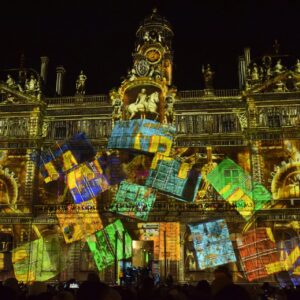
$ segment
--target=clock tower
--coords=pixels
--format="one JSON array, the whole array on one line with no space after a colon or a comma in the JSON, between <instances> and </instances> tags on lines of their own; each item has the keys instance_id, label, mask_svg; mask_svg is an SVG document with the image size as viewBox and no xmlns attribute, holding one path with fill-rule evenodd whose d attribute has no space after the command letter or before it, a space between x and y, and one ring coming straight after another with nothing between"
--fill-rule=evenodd
<instances>
[{"instance_id":1,"label":"clock tower","mask_svg":"<svg viewBox=\"0 0 300 300\"><path fill-rule=\"evenodd\" d=\"M119 113L119 119L126 119L145 118L170 123L172 122L172 118L165 116L165 111L169 110L170 98L170 94L174 98L174 89L171 89L172 81L172 69L173 61L172 44L173 32L168 21L157 13L157 9L153 9L152 13L142 21L136 33L136 41L133 56L133 63L131 68L127 75L126 79L122 82L117 94L122 101L123 105L123 113L121 118ZM116 94L114 90L112 102L116 99Z\"/></svg>"},{"instance_id":2,"label":"clock tower","mask_svg":"<svg viewBox=\"0 0 300 300\"><path fill-rule=\"evenodd\" d=\"M136 46L136 50L134 54L134 65L138 76L148 76L154 79L164 80L169 87L172 83L172 42L173 32L169 23L166 19L162 17L158 14L156 9L153 9L152 14L144 19L137 31L136 35L137 37Z\"/></svg>"}]
</instances>

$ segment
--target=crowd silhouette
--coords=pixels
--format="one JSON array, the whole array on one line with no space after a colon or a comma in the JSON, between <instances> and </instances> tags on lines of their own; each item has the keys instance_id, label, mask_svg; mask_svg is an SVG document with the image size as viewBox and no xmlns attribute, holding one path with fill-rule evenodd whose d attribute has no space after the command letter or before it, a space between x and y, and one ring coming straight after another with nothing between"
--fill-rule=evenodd
<instances>
[{"instance_id":1,"label":"crowd silhouette","mask_svg":"<svg viewBox=\"0 0 300 300\"><path fill-rule=\"evenodd\" d=\"M143 276L139 281L131 282L124 280L121 285L109 285L101 281L97 273L92 272L88 274L86 281L79 283L72 279L65 283L59 282L55 285L42 282L34 282L29 285L21 284L14 278L10 278L1 283L0 288L0 299L7 300L219 300L226 299L246 300L259 299L263 300L268 299L288 299L286 300L300 299L300 290L298 287L288 286L281 288L272 286L268 283L265 283L260 286L256 285L240 285L233 283L231 275L226 267L218 267L214 273L214 280L210 283L205 280L199 281L196 285L186 284L175 284L171 275L167 276L166 280L162 281L158 281L149 273Z\"/></svg>"}]
</instances>

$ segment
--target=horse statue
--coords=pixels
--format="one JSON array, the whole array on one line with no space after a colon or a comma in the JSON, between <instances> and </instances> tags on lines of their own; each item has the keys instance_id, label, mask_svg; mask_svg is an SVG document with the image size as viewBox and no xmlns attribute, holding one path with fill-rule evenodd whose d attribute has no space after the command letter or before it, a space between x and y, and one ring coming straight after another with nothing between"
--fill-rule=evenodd
<instances>
[{"instance_id":1,"label":"horse statue","mask_svg":"<svg viewBox=\"0 0 300 300\"><path fill-rule=\"evenodd\" d=\"M158 110L159 97L159 93L156 91L157 92L153 92L150 96L149 94L148 101L146 111L153 114L156 114L156 120L159 114L157 110Z\"/></svg>"},{"instance_id":2,"label":"horse statue","mask_svg":"<svg viewBox=\"0 0 300 300\"><path fill-rule=\"evenodd\" d=\"M135 102L128 105L127 110L129 114L130 114L129 119L132 119L137 113L141 113L141 117L144 118L145 118L145 114L147 105L147 99L148 97L146 93L146 89L143 88L140 93L139 93Z\"/></svg>"},{"instance_id":3,"label":"horse statue","mask_svg":"<svg viewBox=\"0 0 300 300\"><path fill-rule=\"evenodd\" d=\"M145 119L146 115L147 112L156 114L158 117L158 113L157 110L158 106L157 104L159 101L159 93L155 92L147 96L145 88L144 90L143 88L139 94L138 94L136 102L131 104L127 106L127 111L129 114L129 119L132 119L138 113L140 113L142 119Z\"/></svg>"}]
</instances>

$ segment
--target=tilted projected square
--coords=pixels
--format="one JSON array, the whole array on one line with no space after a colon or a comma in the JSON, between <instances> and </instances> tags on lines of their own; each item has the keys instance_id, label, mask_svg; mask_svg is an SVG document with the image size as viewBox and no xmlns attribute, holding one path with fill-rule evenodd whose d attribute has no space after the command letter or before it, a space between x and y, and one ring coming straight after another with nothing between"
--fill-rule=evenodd
<instances>
[{"instance_id":1,"label":"tilted projected square","mask_svg":"<svg viewBox=\"0 0 300 300\"><path fill-rule=\"evenodd\" d=\"M178 199L184 201L193 202L197 193L200 184L201 178L199 171L195 170L191 164L185 163L157 154L154 158L152 164L150 172L145 184L146 186L154 188Z\"/></svg>"},{"instance_id":2,"label":"tilted projected square","mask_svg":"<svg viewBox=\"0 0 300 300\"><path fill-rule=\"evenodd\" d=\"M73 197L75 203L80 203L94 198L102 192L108 189L109 185L103 172L98 160L93 161L84 163L80 165L66 175L66 183Z\"/></svg>"},{"instance_id":3,"label":"tilted projected square","mask_svg":"<svg viewBox=\"0 0 300 300\"><path fill-rule=\"evenodd\" d=\"M94 259L98 270L102 270L109 266L113 265L115 261L116 256L118 260L130 258L132 255L132 240L130 236L124 227L120 220L116 220L115 222L105 227L104 229L97 232L93 236L88 237L87 242L90 249L93 254ZM123 243L125 243L125 252L123 252ZM123 239L125 235L125 242Z\"/></svg>"},{"instance_id":4,"label":"tilted projected square","mask_svg":"<svg viewBox=\"0 0 300 300\"><path fill-rule=\"evenodd\" d=\"M169 155L170 153L173 140L173 136L175 132L175 128L173 126L162 124L158 122L152 120L142 119L133 119L135 120L123 121L117 121L112 131L111 137L109 138L108 145L108 149L132 149L139 150L144 152L157 153L157 152L162 153L165 155Z\"/></svg>"},{"instance_id":5,"label":"tilted projected square","mask_svg":"<svg viewBox=\"0 0 300 300\"><path fill-rule=\"evenodd\" d=\"M253 230L244 233L241 239L237 239L237 244L239 252L241 258L240 260L243 267L245 271L245 274L248 280L251 281L263 278L269 275L281 271L277 269L279 258L279 254L278 250L271 228L267 227L260 227Z\"/></svg>"},{"instance_id":6,"label":"tilted projected square","mask_svg":"<svg viewBox=\"0 0 300 300\"><path fill-rule=\"evenodd\" d=\"M238 212L248 221L254 212L263 208L263 207L272 197L269 191L262 185L252 180L251 176L243 170L240 166L230 159L225 159L220 164L207 174L207 180L217 191L223 198L231 204L235 205Z\"/></svg>"},{"instance_id":7,"label":"tilted projected square","mask_svg":"<svg viewBox=\"0 0 300 300\"><path fill-rule=\"evenodd\" d=\"M118 190L116 194L116 197L110 208L110 211L114 212L134 218L140 219L145 221L148 219L148 215L151 210L156 199L156 195L150 188L143 186L123 181L120 185Z\"/></svg>"},{"instance_id":8,"label":"tilted projected square","mask_svg":"<svg viewBox=\"0 0 300 300\"><path fill-rule=\"evenodd\" d=\"M62 251L59 238L57 235L53 235L41 238L25 244L12 250L12 260L14 269L14 273L17 280L25 282L42 281L46 281L52 278L65 268L66 264L61 254Z\"/></svg>"},{"instance_id":9,"label":"tilted projected square","mask_svg":"<svg viewBox=\"0 0 300 300\"><path fill-rule=\"evenodd\" d=\"M62 232L66 243L71 243L86 238L90 235L102 229L103 227L102 221L96 208L96 200L90 200L77 205L72 206L65 212L57 211L56 214Z\"/></svg>"},{"instance_id":10,"label":"tilted projected square","mask_svg":"<svg viewBox=\"0 0 300 300\"><path fill-rule=\"evenodd\" d=\"M224 219L193 225L188 225L190 229L196 254L198 266L201 270L225 264L236 261L236 259L232 243L229 237L229 232L225 220Z\"/></svg>"}]
</instances>

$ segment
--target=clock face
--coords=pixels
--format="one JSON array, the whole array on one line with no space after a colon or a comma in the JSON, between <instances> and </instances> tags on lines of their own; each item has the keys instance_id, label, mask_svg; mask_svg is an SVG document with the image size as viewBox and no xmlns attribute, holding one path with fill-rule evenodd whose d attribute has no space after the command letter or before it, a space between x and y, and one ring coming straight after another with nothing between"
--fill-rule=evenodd
<instances>
[{"instance_id":1,"label":"clock face","mask_svg":"<svg viewBox=\"0 0 300 300\"><path fill-rule=\"evenodd\" d=\"M150 67L148 63L145 59L141 59L143 60L138 61L136 65L136 70L138 75L142 77L147 76L147 75L149 71Z\"/></svg>"},{"instance_id":2,"label":"clock face","mask_svg":"<svg viewBox=\"0 0 300 300\"><path fill-rule=\"evenodd\" d=\"M148 49L145 53L145 55L149 63L152 64L158 63L161 59L161 53L158 49L154 48L152 48Z\"/></svg>"}]
</instances>

